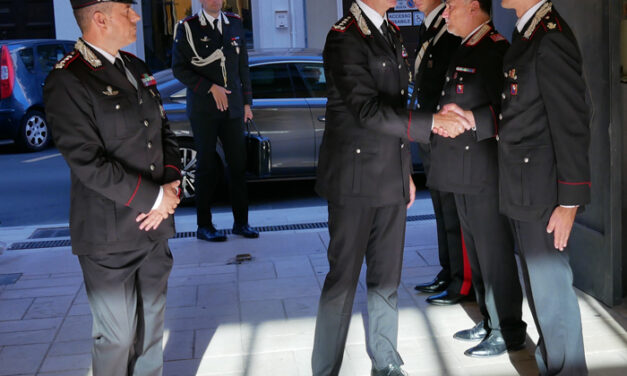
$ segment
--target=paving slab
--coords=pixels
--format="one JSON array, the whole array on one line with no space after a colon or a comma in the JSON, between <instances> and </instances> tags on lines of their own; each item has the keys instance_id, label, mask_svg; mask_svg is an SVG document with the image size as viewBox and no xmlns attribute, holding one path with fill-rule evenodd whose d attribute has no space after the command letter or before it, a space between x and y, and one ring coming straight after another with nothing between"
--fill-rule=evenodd
<instances>
[{"instance_id":1,"label":"paving slab","mask_svg":"<svg viewBox=\"0 0 627 376\"><path fill-rule=\"evenodd\" d=\"M255 241L231 235L226 243L210 243L188 238L169 241L175 262L169 281L164 336L164 376L218 375L222 376L311 375L311 355L319 296L328 268L326 249L329 239L327 229L317 230L265 232ZM14 285L0 286L0 375L90 376L91 328L92 320L79 266L75 256L66 248L4 252L0 257L0 273L23 273ZM451 336L458 330L473 326L481 318L476 304L471 302L449 307L432 307L424 301L428 295L414 292L415 283L431 280L439 270L434 220L408 222L402 277L398 295L399 307L398 349L405 362L404 368L413 376L433 376L446 375L475 376L538 375L537 367L533 358L533 348L538 336L526 299L523 306L523 318L528 324L528 340L526 349L495 358L477 359L465 357L462 352L472 344L455 341ZM627 304L610 309L584 293L577 292L580 303L586 352L591 375L625 375L627 370ZM365 268L362 268L352 313L343 364L339 376L368 376L371 366L366 347L365 327L368 323ZM305 210L262 210L251 214L251 224L258 226L326 221L326 207L316 207ZM195 231L195 216L177 218L178 231ZM11 241L22 241L35 229L23 228L10 231ZM229 228L233 217L227 212L216 215L218 227ZM423 200L409 215L430 214L430 202ZM250 262L235 264L235 255L249 252L254 259Z\"/></svg>"}]
</instances>

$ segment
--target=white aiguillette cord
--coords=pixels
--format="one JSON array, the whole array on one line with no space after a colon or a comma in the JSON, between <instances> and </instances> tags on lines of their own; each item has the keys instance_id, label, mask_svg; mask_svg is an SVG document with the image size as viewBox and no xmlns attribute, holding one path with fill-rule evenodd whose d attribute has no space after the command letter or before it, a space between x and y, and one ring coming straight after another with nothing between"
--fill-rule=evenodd
<instances>
[{"instance_id":1,"label":"white aiguillette cord","mask_svg":"<svg viewBox=\"0 0 627 376\"><path fill-rule=\"evenodd\" d=\"M192 57L191 62L194 66L202 67L210 64L216 61L220 60L221 69L224 81L224 86L227 87L227 73L225 64L226 58L221 48L216 50L212 54L205 58L201 58L196 51L195 46L193 41L191 29L187 22L182 22L185 28L187 40L195 56ZM204 19L203 15L199 13L199 17L201 17L201 24ZM176 37L176 28L173 33ZM177 26L178 29L178 23Z\"/></svg>"}]
</instances>

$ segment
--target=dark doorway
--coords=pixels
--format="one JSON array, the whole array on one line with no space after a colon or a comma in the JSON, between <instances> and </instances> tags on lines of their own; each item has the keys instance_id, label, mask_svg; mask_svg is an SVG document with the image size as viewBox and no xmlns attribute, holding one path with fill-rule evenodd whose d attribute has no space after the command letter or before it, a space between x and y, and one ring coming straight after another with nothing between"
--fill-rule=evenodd
<instances>
[{"instance_id":1,"label":"dark doorway","mask_svg":"<svg viewBox=\"0 0 627 376\"><path fill-rule=\"evenodd\" d=\"M0 39L26 39L55 38L55 32L53 0L0 0Z\"/></svg>"}]
</instances>

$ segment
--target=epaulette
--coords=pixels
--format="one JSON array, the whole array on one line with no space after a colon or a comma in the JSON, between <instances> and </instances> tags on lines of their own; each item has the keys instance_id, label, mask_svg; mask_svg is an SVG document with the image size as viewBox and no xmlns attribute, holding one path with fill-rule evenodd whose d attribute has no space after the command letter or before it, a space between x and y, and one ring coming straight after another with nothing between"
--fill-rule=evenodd
<instances>
[{"instance_id":1,"label":"epaulette","mask_svg":"<svg viewBox=\"0 0 627 376\"><path fill-rule=\"evenodd\" d=\"M332 26L332 30L335 31L341 32L345 32L346 30L355 20L352 14L348 14L341 19Z\"/></svg>"},{"instance_id":2,"label":"epaulette","mask_svg":"<svg viewBox=\"0 0 627 376\"><path fill-rule=\"evenodd\" d=\"M542 26L544 27L545 31L556 31L560 32L562 31L562 27L560 22L558 18L555 13L551 11L547 14L544 17L541 22Z\"/></svg>"},{"instance_id":3,"label":"epaulette","mask_svg":"<svg viewBox=\"0 0 627 376\"><path fill-rule=\"evenodd\" d=\"M502 35L499 33L495 31L494 30L491 34L490 32L490 38L491 38L493 42L499 42L507 39Z\"/></svg>"},{"instance_id":4,"label":"epaulette","mask_svg":"<svg viewBox=\"0 0 627 376\"><path fill-rule=\"evenodd\" d=\"M187 22L193 19L198 17L198 14L193 14L195 15L192 15L180 20L179 23L181 24L185 22Z\"/></svg>"},{"instance_id":5,"label":"epaulette","mask_svg":"<svg viewBox=\"0 0 627 376\"><path fill-rule=\"evenodd\" d=\"M492 26L488 23L486 23L467 41L465 45L468 46L475 46L492 30Z\"/></svg>"},{"instance_id":6,"label":"epaulette","mask_svg":"<svg viewBox=\"0 0 627 376\"><path fill-rule=\"evenodd\" d=\"M547 25L545 25L545 21L549 20L550 22L552 9L553 6L551 2L547 1L544 5L542 5L532 18L523 35L524 38L528 40L531 39L537 30L541 25L545 30L549 29ZM556 29L558 24L552 24L550 30ZM546 16L549 18L545 20ZM561 25L560 28L561 31Z\"/></svg>"},{"instance_id":7,"label":"epaulette","mask_svg":"<svg viewBox=\"0 0 627 376\"><path fill-rule=\"evenodd\" d=\"M65 69L79 56L77 50L73 50L67 54L60 60L56 63L55 68L56 69Z\"/></svg>"},{"instance_id":8,"label":"epaulette","mask_svg":"<svg viewBox=\"0 0 627 376\"><path fill-rule=\"evenodd\" d=\"M241 16L235 13L229 12L224 12L225 15L230 18L234 18L240 20L241 20Z\"/></svg>"}]
</instances>

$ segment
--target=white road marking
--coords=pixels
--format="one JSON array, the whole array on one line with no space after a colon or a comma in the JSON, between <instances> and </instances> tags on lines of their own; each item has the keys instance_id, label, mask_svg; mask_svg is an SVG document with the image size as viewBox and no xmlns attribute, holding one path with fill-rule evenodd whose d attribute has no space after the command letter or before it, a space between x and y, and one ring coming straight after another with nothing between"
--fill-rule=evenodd
<instances>
[{"instance_id":1,"label":"white road marking","mask_svg":"<svg viewBox=\"0 0 627 376\"><path fill-rule=\"evenodd\" d=\"M62 155L59 153L55 153L57 154L53 154L36 158L31 159L22 161L22 163L31 163L40 161L57 157Z\"/></svg>"}]
</instances>

